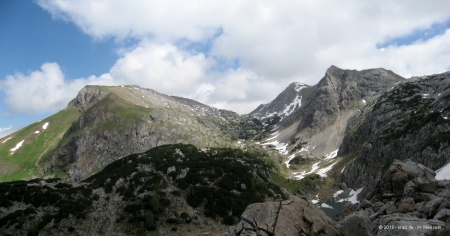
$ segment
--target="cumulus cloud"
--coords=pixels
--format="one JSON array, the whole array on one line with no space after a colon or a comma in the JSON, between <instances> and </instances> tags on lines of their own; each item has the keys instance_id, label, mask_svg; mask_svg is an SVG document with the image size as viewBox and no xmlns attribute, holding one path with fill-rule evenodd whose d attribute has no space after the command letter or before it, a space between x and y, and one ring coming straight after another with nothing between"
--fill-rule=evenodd
<instances>
[{"instance_id":1,"label":"cumulus cloud","mask_svg":"<svg viewBox=\"0 0 450 236\"><path fill-rule=\"evenodd\" d=\"M4 102L8 105L12 112L21 113L30 113L55 112L65 107L70 100L74 98L80 89L87 84L111 84L111 80L108 74L98 77L92 76L86 79L69 80L65 79L64 75L57 63L44 63L39 71L34 71L27 75L21 73L17 73L13 75L8 75L5 79L0 81L0 88L5 94L5 98Z\"/></svg>"},{"instance_id":2,"label":"cumulus cloud","mask_svg":"<svg viewBox=\"0 0 450 236\"><path fill-rule=\"evenodd\" d=\"M442 72L449 68L450 46L450 33L448 29L444 34L401 45L389 45L389 41L399 37L403 37L450 20L450 2L437 0L431 1L360 1L355 0L333 1L320 0L298 1L221 0L217 1L194 0L189 2L181 0L168 1L146 0L125 1L117 0L37 0L38 4L55 18L74 23L85 33L96 39L111 38L118 40L131 38L139 42L128 49L123 49L118 60L104 75L72 80L66 79L56 63L45 63L39 71L24 75L19 73L9 76L0 83L0 89L6 92L6 103L18 112L52 111L62 108L86 84L134 84L154 89L170 95L185 96L211 105L244 113L249 112L261 103L267 103L291 82L296 81L314 85L322 78L327 68L332 65L347 69L364 69L378 67L389 69L405 77ZM184 45L180 46L180 41L203 44L207 42L209 46L203 51L194 52ZM237 68L216 69L221 62L239 60ZM385 45L382 51L376 45ZM30 98L23 98L22 94L28 94Z\"/></svg>"}]
</instances>

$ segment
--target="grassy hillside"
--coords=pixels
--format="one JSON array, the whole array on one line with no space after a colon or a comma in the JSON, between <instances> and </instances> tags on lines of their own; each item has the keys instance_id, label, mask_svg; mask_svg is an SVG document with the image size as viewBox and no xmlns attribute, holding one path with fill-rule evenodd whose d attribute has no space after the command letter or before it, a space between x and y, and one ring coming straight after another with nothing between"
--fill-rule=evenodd
<instances>
[{"instance_id":1,"label":"grassy hillside","mask_svg":"<svg viewBox=\"0 0 450 236\"><path fill-rule=\"evenodd\" d=\"M39 160L49 155L54 151L63 135L74 121L79 117L80 113L73 109L65 109L45 119L30 125L20 130L1 139L0 140L0 182L16 180L27 179L37 176L39 169L37 166ZM11 149L16 148L14 147L23 140L22 146L13 152ZM48 122L48 126L44 130L43 126Z\"/></svg>"}]
</instances>

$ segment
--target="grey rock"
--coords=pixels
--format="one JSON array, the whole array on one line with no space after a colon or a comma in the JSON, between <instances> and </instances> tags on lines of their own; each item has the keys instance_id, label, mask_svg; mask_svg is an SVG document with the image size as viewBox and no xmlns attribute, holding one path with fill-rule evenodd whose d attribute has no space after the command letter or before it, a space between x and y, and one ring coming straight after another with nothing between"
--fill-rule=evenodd
<instances>
[{"instance_id":1,"label":"grey rock","mask_svg":"<svg viewBox=\"0 0 450 236\"><path fill-rule=\"evenodd\" d=\"M322 235L339 235L339 232L334 222L322 211L309 201L293 196L289 199L281 202L270 202L253 204L248 206L242 215L240 223L229 230L237 235ZM239 230L243 227L242 231Z\"/></svg>"},{"instance_id":2,"label":"grey rock","mask_svg":"<svg viewBox=\"0 0 450 236\"><path fill-rule=\"evenodd\" d=\"M440 210L433 218L433 219L438 220L445 222L450 223L450 209L444 208Z\"/></svg>"},{"instance_id":3,"label":"grey rock","mask_svg":"<svg viewBox=\"0 0 450 236\"><path fill-rule=\"evenodd\" d=\"M378 236L399 235L405 236L428 235L433 235L445 227L445 223L441 221L436 220L432 220L422 219L412 216L404 214L399 213L395 213L390 215L381 216L379 221L374 224L373 227L374 234Z\"/></svg>"},{"instance_id":4,"label":"grey rock","mask_svg":"<svg viewBox=\"0 0 450 236\"><path fill-rule=\"evenodd\" d=\"M372 231L371 230L371 223L368 217L364 214L360 212L356 212L349 215L343 220L342 228L344 233L344 235L351 236L367 235L368 236L373 235Z\"/></svg>"},{"instance_id":5,"label":"grey rock","mask_svg":"<svg viewBox=\"0 0 450 236\"><path fill-rule=\"evenodd\" d=\"M399 203L397 208L398 212L402 213L411 212L415 210L415 204L414 199L410 197L405 197L407 198L402 198Z\"/></svg>"}]
</instances>

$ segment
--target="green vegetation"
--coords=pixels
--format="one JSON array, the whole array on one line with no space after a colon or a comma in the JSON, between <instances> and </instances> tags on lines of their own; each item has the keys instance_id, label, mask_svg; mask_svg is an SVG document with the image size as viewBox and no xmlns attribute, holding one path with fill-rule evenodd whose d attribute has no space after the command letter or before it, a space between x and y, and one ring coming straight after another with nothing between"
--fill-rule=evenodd
<instances>
[{"instance_id":1,"label":"green vegetation","mask_svg":"<svg viewBox=\"0 0 450 236\"><path fill-rule=\"evenodd\" d=\"M44 159L52 154L56 149L60 139L74 121L79 117L79 113L74 109L65 109L41 121L30 125L10 135L0 139L0 162L2 165L0 168L0 182L28 179L38 175L38 166L46 165L48 163L40 163L40 160ZM21 147L13 153L10 150L23 140L24 141ZM46 130L42 129L42 127L47 121L49 124ZM35 133L35 131L40 131L39 133ZM6 142L1 143L6 140Z\"/></svg>"},{"instance_id":2,"label":"green vegetation","mask_svg":"<svg viewBox=\"0 0 450 236\"><path fill-rule=\"evenodd\" d=\"M305 195L305 194L317 192L320 188L321 185L323 185L323 179L320 175L316 174L312 174L305 176L305 178L298 180L288 179L281 175L281 174L275 172L271 174L271 176L273 181L280 186L294 193L300 194L301 195Z\"/></svg>"}]
</instances>

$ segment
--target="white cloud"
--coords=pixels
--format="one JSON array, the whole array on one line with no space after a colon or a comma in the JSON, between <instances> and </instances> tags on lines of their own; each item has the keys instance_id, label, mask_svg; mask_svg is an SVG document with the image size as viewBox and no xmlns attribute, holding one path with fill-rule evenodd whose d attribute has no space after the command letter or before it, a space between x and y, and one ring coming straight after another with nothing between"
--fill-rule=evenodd
<instances>
[{"instance_id":1,"label":"white cloud","mask_svg":"<svg viewBox=\"0 0 450 236\"><path fill-rule=\"evenodd\" d=\"M20 129L19 127L13 126L8 126L10 127L2 128L0 126L0 138L2 138Z\"/></svg>"},{"instance_id":2,"label":"white cloud","mask_svg":"<svg viewBox=\"0 0 450 236\"><path fill-rule=\"evenodd\" d=\"M154 89L166 94L189 97L208 104L244 113L249 112L261 103L267 103L291 82L297 81L312 85L317 83L331 64L346 69L364 69L376 67L384 67L404 76L438 73L447 70L450 53L450 33L402 46L385 45L383 50L376 49L376 45L450 19L450 2L437 0L431 1L359 1L354 0L334 1L317 0L303 1L288 0L284 1L235 0L223 1L181 0L167 1L137 0L133 1L111 0L37 0L38 4L55 18L72 22L89 35L97 39L112 37L119 41L131 37L139 42L129 49L122 49L120 57L107 73L101 76L68 80L63 74L56 63L45 63L40 70L24 75L19 73L8 76L0 85L0 89L6 93L6 102L15 112L32 112L55 111L65 106L85 84L134 84ZM181 41L200 43L212 40L211 51L192 53L176 45ZM218 71L214 69L218 62L217 58L228 61L239 60L241 68Z\"/></svg>"},{"instance_id":3,"label":"white cloud","mask_svg":"<svg viewBox=\"0 0 450 236\"><path fill-rule=\"evenodd\" d=\"M11 111L16 113L55 112L65 107L70 100L74 98L80 89L87 84L108 84L112 81L107 74L99 77L92 76L86 79L66 80L58 64L56 63L44 63L39 71L34 71L27 75L21 73L17 73L13 75L8 75L5 79L0 81L0 88L5 94L4 102L8 105Z\"/></svg>"}]
</instances>

